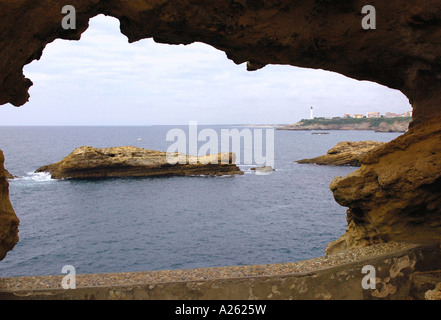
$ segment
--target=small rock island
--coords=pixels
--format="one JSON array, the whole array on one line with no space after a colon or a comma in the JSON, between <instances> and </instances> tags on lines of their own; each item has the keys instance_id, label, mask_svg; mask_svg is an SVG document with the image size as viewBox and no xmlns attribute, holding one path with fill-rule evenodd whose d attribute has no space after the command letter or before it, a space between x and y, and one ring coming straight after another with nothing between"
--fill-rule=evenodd
<instances>
[{"instance_id":1,"label":"small rock island","mask_svg":"<svg viewBox=\"0 0 441 320\"><path fill-rule=\"evenodd\" d=\"M188 176L203 175L212 176L235 175L242 175L243 173L235 163L235 158L234 153L221 153L214 155L209 155L200 157L190 156L179 153L175 153L171 154L179 161L175 164L170 164L167 160L167 153L161 151L151 150L135 147L127 146L125 147L99 148L87 147L81 147L76 149L70 154L60 161L56 163L40 167L34 172L46 172L50 173L53 179L76 179L126 177L169 176Z\"/></svg>"},{"instance_id":2,"label":"small rock island","mask_svg":"<svg viewBox=\"0 0 441 320\"><path fill-rule=\"evenodd\" d=\"M330 165L339 166L343 166L343 165L360 167L361 163L360 159L367 153L378 147L386 144L382 142L368 141L359 141L355 142L349 141L345 141L339 143L328 151L326 155L323 155L315 158L309 159L305 159L294 162L304 164Z\"/></svg>"}]
</instances>

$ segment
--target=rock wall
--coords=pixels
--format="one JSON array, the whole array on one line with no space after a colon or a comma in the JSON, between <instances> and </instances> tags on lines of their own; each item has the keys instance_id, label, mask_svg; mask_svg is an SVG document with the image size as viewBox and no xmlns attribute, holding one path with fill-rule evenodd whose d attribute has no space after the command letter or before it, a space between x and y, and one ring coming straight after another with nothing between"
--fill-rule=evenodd
<instances>
[{"instance_id":1,"label":"rock wall","mask_svg":"<svg viewBox=\"0 0 441 320\"><path fill-rule=\"evenodd\" d=\"M18 241L18 230L19 220L16 215L13 209L9 199L9 192L8 190L9 184L6 177L6 172L3 165L4 161L4 156L2 151L0 149L0 260L4 259L8 251L12 250Z\"/></svg>"},{"instance_id":2,"label":"rock wall","mask_svg":"<svg viewBox=\"0 0 441 320\"><path fill-rule=\"evenodd\" d=\"M441 2L436 0L417 1L389 0L310 0L302 1L280 0L237 0L208 2L204 0L160 0L138 1L114 0L71 0L68 4L77 8L76 30L63 30L61 22L65 15L60 13L65 1L0 0L0 104L23 105L29 99L28 90L33 83L22 74L23 66L40 57L46 45L57 38L78 40L87 27L90 18L101 13L118 18L121 23L121 31L132 42L152 36L157 42L173 44L188 44L199 40L225 52L228 58L237 63L247 62L248 70L256 70L268 64L283 64L334 71L355 79L373 81L401 91L408 97L414 108L414 119L409 132L367 158L360 170L346 178L338 178L331 186L337 202L348 207L348 232L338 244L333 246L334 250L397 238L439 237L439 204L440 184L439 129L441 122L441 109L439 105L441 94ZM361 26L364 5L373 5L376 9L376 30L364 30ZM9 201L0 203L4 208Z\"/></svg>"},{"instance_id":3,"label":"rock wall","mask_svg":"<svg viewBox=\"0 0 441 320\"><path fill-rule=\"evenodd\" d=\"M417 241L441 238L441 121L439 118L420 125L414 126L411 131L386 144L361 158L362 165L360 169L345 177L337 177L330 186L336 200L340 205L348 207L348 228L346 234L336 241L328 245L327 252L330 253L344 250L351 247L395 240Z\"/></svg>"}]
</instances>

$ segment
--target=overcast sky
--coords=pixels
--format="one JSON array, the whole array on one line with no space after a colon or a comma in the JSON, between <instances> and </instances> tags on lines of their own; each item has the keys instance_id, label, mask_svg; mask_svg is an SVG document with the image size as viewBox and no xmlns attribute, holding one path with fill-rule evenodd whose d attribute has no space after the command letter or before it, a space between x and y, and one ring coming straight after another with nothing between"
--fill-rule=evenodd
<instances>
[{"instance_id":1,"label":"overcast sky","mask_svg":"<svg viewBox=\"0 0 441 320\"><path fill-rule=\"evenodd\" d=\"M190 121L196 121L200 124L260 124L293 123L309 116L310 106L314 106L316 116L341 116L347 113L363 113L373 111L402 113L411 109L408 100L402 93L371 82L353 80L338 74L320 70L303 69L290 66L268 66L256 72L247 72L245 64L237 65L227 59L224 53L204 44L198 43L186 46L159 45L149 38L130 45L126 37L119 32L119 20L101 15L92 19L89 28L82 36L80 41L57 40L47 46L40 61L36 61L25 67L24 74L35 83L30 90L30 101L18 109L9 104L0 107L0 125L127 125L186 124Z\"/></svg>"}]
</instances>

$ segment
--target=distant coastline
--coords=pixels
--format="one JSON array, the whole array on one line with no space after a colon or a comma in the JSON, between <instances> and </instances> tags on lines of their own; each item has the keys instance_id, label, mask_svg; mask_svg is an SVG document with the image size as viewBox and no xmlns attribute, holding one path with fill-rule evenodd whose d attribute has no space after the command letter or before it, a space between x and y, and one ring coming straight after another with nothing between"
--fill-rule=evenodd
<instances>
[{"instance_id":1,"label":"distant coastline","mask_svg":"<svg viewBox=\"0 0 441 320\"><path fill-rule=\"evenodd\" d=\"M386 118L380 117L382 118L337 118L327 119L323 118L307 119L302 120L299 122L294 124L290 124L277 128L277 130L294 130L301 131L324 130L370 130L378 132L406 132L412 119L411 117L404 117Z\"/></svg>"},{"instance_id":2,"label":"distant coastline","mask_svg":"<svg viewBox=\"0 0 441 320\"><path fill-rule=\"evenodd\" d=\"M238 125L231 125L229 126L236 127L247 127L264 128L282 128L286 126L286 124L240 124Z\"/></svg>"}]
</instances>

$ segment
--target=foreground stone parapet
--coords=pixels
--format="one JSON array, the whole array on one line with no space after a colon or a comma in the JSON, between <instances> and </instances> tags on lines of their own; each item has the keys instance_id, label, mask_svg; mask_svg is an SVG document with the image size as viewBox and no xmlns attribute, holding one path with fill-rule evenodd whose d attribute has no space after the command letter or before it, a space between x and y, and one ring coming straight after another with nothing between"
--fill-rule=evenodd
<instances>
[{"instance_id":1,"label":"foreground stone parapet","mask_svg":"<svg viewBox=\"0 0 441 320\"><path fill-rule=\"evenodd\" d=\"M367 153L385 144L384 142L364 141L353 142L351 141L345 141L339 143L328 151L326 155L321 156L310 159L304 159L296 161L296 163L303 164L333 165L338 166L348 165L349 166L361 166L360 158L364 156Z\"/></svg>"},{"instance_id":2,"label":"foreground stone parapet","mask_svg":"<svg viewBox=\"0 0 441 320\"><path fill-rule=\"evenodd\" d=\"M70 154L59 162L39 168L35 172L50 172L53 179L91 178L126 177L170 176L207 175L211 176L232 175L240 175L244 173L234 164L235 158L234 153L223 153L215 155L209 155L201 157L189 156L182 154L174 153L170 153L133 147L94 148L92 147L82 147L76 149ZM174 164L170 164L168 157L178 163Z\"/></svg>"},{"instance_id":3,"label":"foreground stone parapet","mask_svg":"<svg viewBox=\"0 0 441 320\"><path fill-rule=\"evenodd\" d=\"M292 299L297 300L308 299L327 300L398 299L411 299L409 292L409 280L412 274L426 271L441 267L441 262L438 258L441 252L440 243L417 244L405 243L388 243L370 247L353 249L343 253L320 257L315 259L291 263L212 268L124 273L92 274L76 275L76 289L62 289L63 276L44 276L0 278L0 299L56 300L61 299L89 299L112 300L120 299L181 300L267 300L271 299L282 300ZM376 283L375 288L365 288L361 282L368 275L362 270L366 266L371 266L375 270L371 280ZM435 286L430 287L426 290L433 290Z\"/></svg>"},{"instance_id":4,"label":"foreground stone parapet","mask_svg":"<svg viewBox=\"0 0 441 320\"><path fill-rule=\"evenodd\" d=\"M3 165L4 161L4 156L2 151L0 149L0 260L4 259L8 251L12 250L15 246L19 239L18 234L19 219L17 217L13 209L9 199L9 184L7 180L8 177L5 170Z\"/></svg>"}]
</instances>

